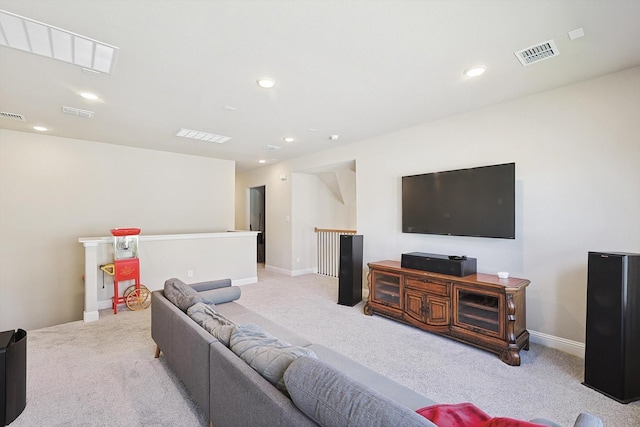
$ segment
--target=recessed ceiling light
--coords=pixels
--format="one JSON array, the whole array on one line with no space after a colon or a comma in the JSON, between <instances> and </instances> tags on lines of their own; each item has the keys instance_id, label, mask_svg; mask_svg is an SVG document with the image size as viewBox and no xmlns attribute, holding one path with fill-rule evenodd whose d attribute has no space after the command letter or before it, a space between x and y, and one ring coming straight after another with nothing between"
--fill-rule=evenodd
<instances>
[{"instance_id":1,"label":"recessed ceiling light","mask_svg":"<svg viewBox=\"0 0 640 427\"><path fill-rule=\"evenodd\" d=\"M262 159L258 160L258 164L259 163L263 164L266 163L266 160Z\"/></svg>"},{"instance_id":2,"label":"recessed ceiling light","mask_svg":"<svg viewBox=\"0 0 640 427\"><path fill-rule=\"evenodd\" d=\"M480 65L476 66L474 66L469 68L464 71L464 75L468 77L476 77L481 75L485 73L486 69L486 66Z\"/></svg>"},{"instance_id":3,"label":"recessed ceiling light","mask_svg":"<svg viewBox=\"0 0 640 427\"><path fill-rule=\"evenodd\" d=\"M48 130L49 129L43 126L33 126L33 129L37 131L43 132Z\"/></svg>"},{"instance_id":4,"label":"recessed ceiling light","mask_svg":"<svg viewBox=\"0 0 640 427\"><path fill-rule=\"evenodd\" d=\"M257 80L257 83L260 87L265 88L272 88L275 84L274 80L273 80L269 78L261 78Z\"/></svg>"},{"instance_id":5,"label":"recessed ceiling light","mask_svg":"<svg viewBox=\"0 0 640 427\"><path fill-rule=\"evenodd\" d=\"M284 141L288 143L291 143L295 141L296 140L292 137L287 137L283 138Z\"/></svg>"},{"instance_id":6,"label":"recessed ceiling light","mask_svg":"<svg viewBox=\"0 0 640 427\"><path fill-rule=\"evenodd\" d=\"M335 141L339 139L339 135L335 134L331 135L330 135L329 139L333 141Z\"/></svg>"},{"instance_id":7,"label":"recessed ceiling light","mask_svg":"<svg viewBox=\"0 0 640 427\"><path fill-rule=\"evenodd\" d=\"M97 100L98 98L98 96L92 93L88 92L81 92L80 95L82 97L85 99L90 100Z\"/></svg>"}]
</instances>

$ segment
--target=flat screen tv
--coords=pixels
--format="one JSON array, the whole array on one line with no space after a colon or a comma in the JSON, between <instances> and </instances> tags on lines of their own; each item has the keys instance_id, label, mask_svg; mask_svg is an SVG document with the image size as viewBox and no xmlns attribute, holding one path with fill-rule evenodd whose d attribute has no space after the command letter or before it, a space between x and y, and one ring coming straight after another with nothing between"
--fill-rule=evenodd
<instances>
[{"instance_id":1,"label":"flat screen tv","mask_svg":"<svg viewBox=\"0 0 640 427\"><path fill-rule=\"evenodd\" d=\"M515 239L515 163L494 165L408 176L402 177L402 233L414 233Z\"/></svg>"}]
</instances>

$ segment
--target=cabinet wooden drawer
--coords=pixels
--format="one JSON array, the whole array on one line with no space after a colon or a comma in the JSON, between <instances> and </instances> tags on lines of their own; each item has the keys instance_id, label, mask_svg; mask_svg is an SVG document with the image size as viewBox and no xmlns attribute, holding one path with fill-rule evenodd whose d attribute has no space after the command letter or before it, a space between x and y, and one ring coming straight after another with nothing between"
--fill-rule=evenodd
<instances>
[{"instance_id":1,"label":"cabinet wooden drawer","mask_svg":"<svg viewBox=\"0 0 640 427\"><path fill-rule=\"evenodd\" d=\"M449 288L450 284L446 282L440 282L429 279L417 277L406 277L406 286L407 286L423 290L429 293L434 294L445 296L449 296Z\"/></svg>"}]
</instances>

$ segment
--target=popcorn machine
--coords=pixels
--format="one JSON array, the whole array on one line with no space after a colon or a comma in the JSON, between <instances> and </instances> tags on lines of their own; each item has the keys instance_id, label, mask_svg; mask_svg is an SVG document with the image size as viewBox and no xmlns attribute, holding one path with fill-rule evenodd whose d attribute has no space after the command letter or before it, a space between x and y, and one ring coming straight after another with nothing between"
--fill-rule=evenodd
<instances>
[{"instance_id":1,"label":"popcorn machine","mask_svg":"<svg viewBox=\"0 0 640 427\"><path fill-rule=\"evenodd\" d=\"M99 267L108 274L114 276L114 295L112 299L112 306L115 314L117 314L117 308L118 304L125 304L132 310L141 310L147 308L151 302L151 296L149 291L145 286L140 284L140 274L138 252L138 236L140 233L140 228L117 228L111 230L114 240L113 255L114 253L114 262ZM121 297L119 293L119 283L125 281L134 281L134 285L129 286L123 293Z\"/></svg>"}]
</instances>

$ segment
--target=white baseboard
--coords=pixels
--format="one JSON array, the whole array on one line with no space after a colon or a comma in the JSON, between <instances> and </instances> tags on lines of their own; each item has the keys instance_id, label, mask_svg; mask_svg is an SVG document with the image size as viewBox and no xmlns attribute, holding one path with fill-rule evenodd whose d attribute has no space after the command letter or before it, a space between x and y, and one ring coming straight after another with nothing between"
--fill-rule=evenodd
<instances>
[{"instance_id":1,"label":"white baseboard","mask_svg":"<svg viewBox=\"0 0 640 427\"><path fill-rule=\"evenodd\" d=\"M265 270L271 271L288 276L292 277L297 276L308 274L313 274L317 273L317 267L310 268L306 269L296 270L290 270L277 267L270 266L265 264Z\"/></svg>"},{"instance_id":2,"label":"white baseboard","mask_svg":"<svg viewBox=\"0 0 640 427\"><path fill-rule=\"evenodd\" d=\"M84 311L83 318L84 323L96 321L99 319L99 313L96 309L96 311L89 311L91 312Z\"/></svg>"},{"instance_id":3,"label":"white baseboard","mask_svg":"<svg viewBox=\"0 0 640 427\"><path fill-rule=\"evenodd\" d=\"M289 270L278 267L276 267L269 265L265 264L265 270L271 271L288 276L291 276L291 271Z\"/></svg>"},{"instance_id":4,"label":"white baseboard","mask_svg":"<svg viewBox=\"0 0 640 427\"><path fill-rule=\"evenodd\" d=\"M535 331L529 330L530 336L530 341L539 344L565 352L584 359L585 351L585 344L583 343Z\"/></svg>"},{"instance_id":5,"label":"white baseboard","mask_svg":"<svg viewBox=\"0 0 640 427\"><path fill-rule=\"evenodd\" d=\"M258 280L257 275L256 277L252 277L240 279L233 279L232 281L232 285L237 286L245 285L250 284L257 283Z\"/></svg>"},{"instance_id":6,"label":"white baseboard","mask_svg":"<svg viewBox=\"0 0 640 427\"><path fill-rule=\"evenodd\" d=\"M317 273L317 268L307 268L309 269L295 270L291 272L291 276L298 276L308 274L313 274Z\"/></svg>"}]
</instances>

